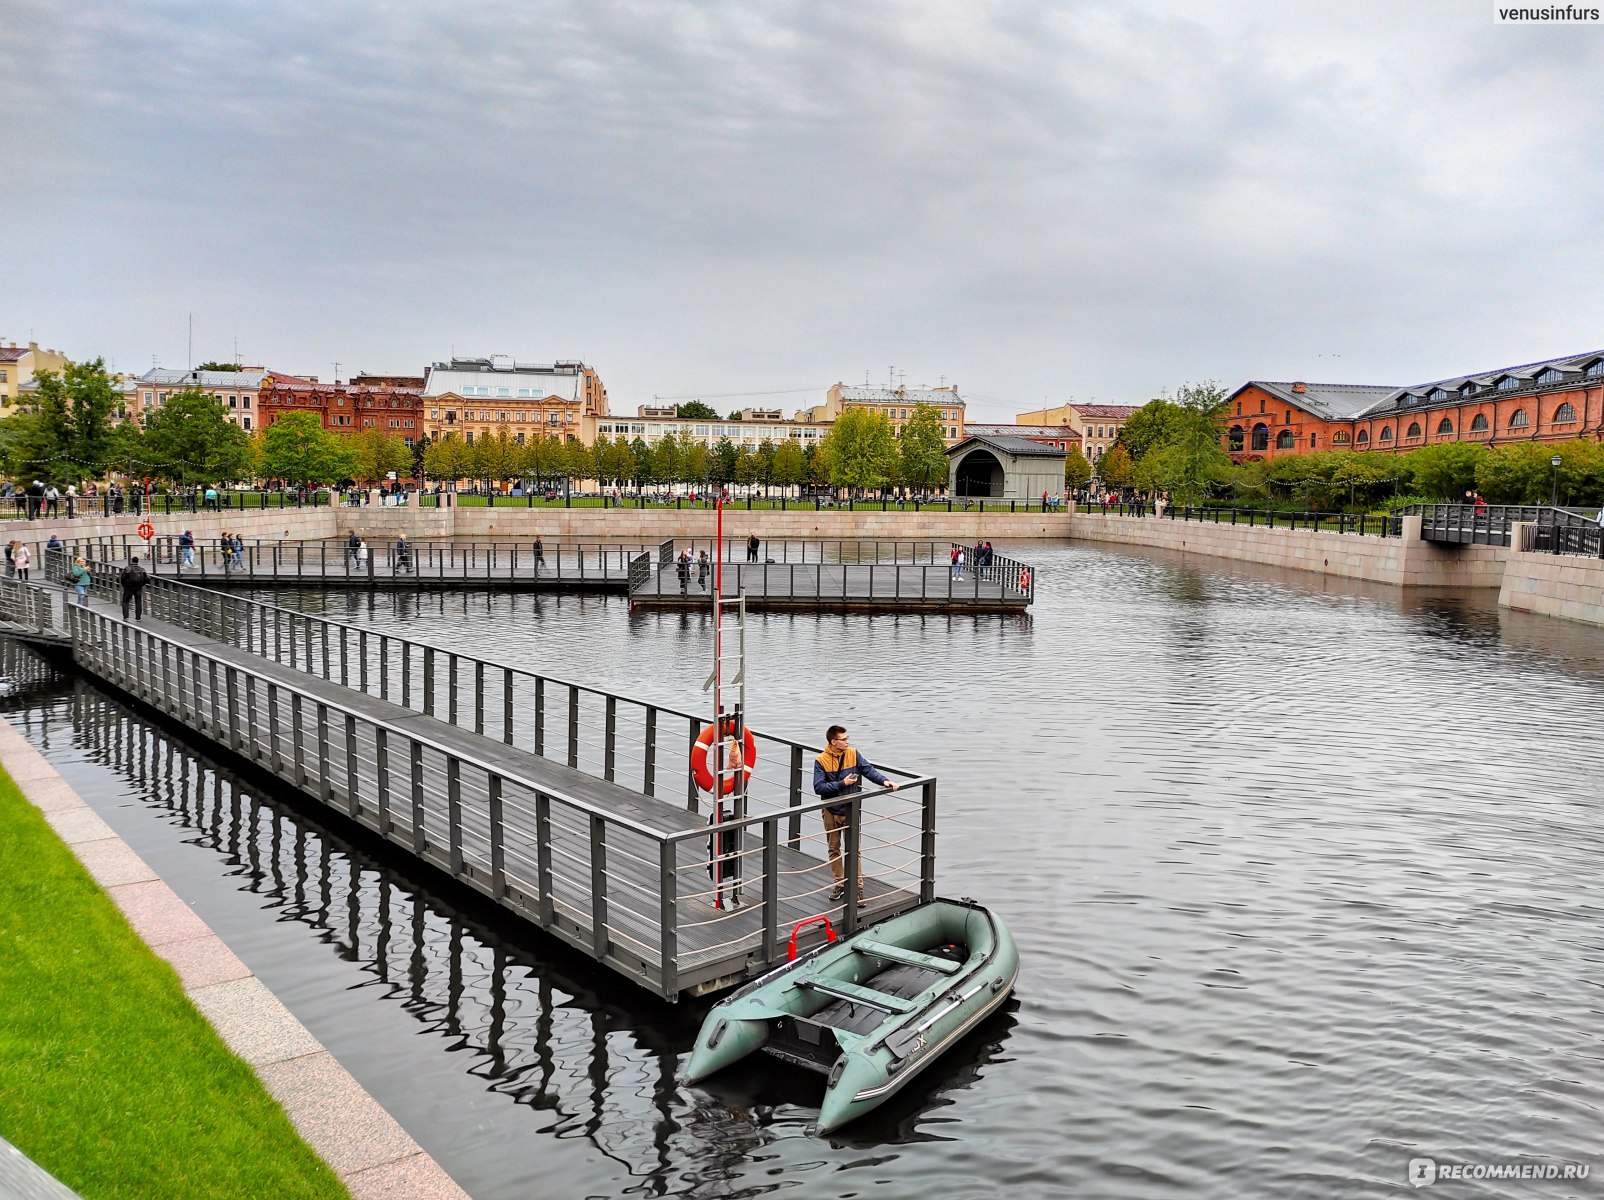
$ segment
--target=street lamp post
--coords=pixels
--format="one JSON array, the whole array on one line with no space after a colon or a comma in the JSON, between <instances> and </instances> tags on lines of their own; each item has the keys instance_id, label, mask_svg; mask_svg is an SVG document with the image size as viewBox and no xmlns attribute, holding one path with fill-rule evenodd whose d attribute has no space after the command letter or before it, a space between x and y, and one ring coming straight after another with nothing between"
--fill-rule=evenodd
<instances>
[{"instance_id":1,"label":"street lamp post","mask_svg":"<svg viewBox=\"0 0 1604 1200\"><path fill-rule=\"evenodd\" d=\"M1561 455L1555 454L1550 459L1552 474L1551 507L1557 507L1557 482L1558 470L1563 461Z\"/></svg>"}]
</instances>

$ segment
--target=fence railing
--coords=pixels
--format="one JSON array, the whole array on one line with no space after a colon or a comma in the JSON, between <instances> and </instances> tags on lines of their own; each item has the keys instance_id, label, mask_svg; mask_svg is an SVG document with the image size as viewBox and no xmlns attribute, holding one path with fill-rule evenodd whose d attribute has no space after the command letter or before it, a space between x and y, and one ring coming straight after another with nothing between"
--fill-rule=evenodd
<instances>
[{"instance_id":1,"label":"fence railing","mask_svg":"<svg viewBox=\"0 0 1604 1200\"><path fill-rule=\"evenodd\" d=\"M12 628L42 633L55 632L54 606L42 587L11 577L0 577L0 622ZM44 569L48 575L49 564Z\"/></svg>"},{"instance_id":2,"label":"fence railing","mask_svg":"<svg viewBox=\"0 0 1604 1200\"><path fill-rule=\"evenodd\" d=\"M1604 529L1596 521L1590 524L1561 526L1529 524L1523 526L1520 549L1524 551L1599 558L1604 558Z\"/></svg>"},{"instance_id":3,"label":"fence railing","mask_svg":"<svg viewBox=\"0 0 1604 1200\"><path fill-rule=\"evenodd\" d=\"M90 607L67 609L77 658L92 670L294 784L666 996L723 976L738 977L753 954L773 962L787 911L824 911L831 880L819 811L827 802L811 798L812 748L753 729L758 752L744 795L731 800L722 828L722 888L710 879L707 829L699 819L667 829L631 805L595 801L542 777L538 768L520 769L481 741L435 738L343 698L342 692L295 685L265 669L266 662L435 718L455 728L522 751L629 794L666 800L699 818L710 810L688 767L703 716L158 577L145 589L149 614L199 636L173 638ZM859 862L879 889L927 899L934 896L935 779L884 766L903 786L851 798L862 818L849 829L844 856L849 880ZM115 599L119 564L91 563L93 597ZM245 662L205 650L208 638L246 652ZM860 911L850 888L843 919L854 928ZM746 904L711 906L741 893Z\"/></svg>"},{"instance_id":4,"label":"fence railing","mask_svg":"<svg viewBox=\"0 0 1604 1200\"><path fill-rule=\"evenodd\" d=\"M1395 537L1401 535L1402 521L1396 516L1298 511L1254 510L1217 506L1181 506L1127 501L1113 504L1095 503L1085 506L1081 511L1086 514L1149 517L1167 520L1352 534L1366 536Z\"/></svg>"},{"instance_id":5,"label":"fence railing","mask_svg":"<svg viewBox=\"0 0 1604 1200\"><path fill-rule=\"evenodd\" d=\"M1592 517L1572 510L1550 506L1467 504L1413 504L1398 510L1400 514L1419 515L1422 519L1422 536L1428 540L1487 545L1510 545L1511 529L1521 522L1546 527L1584 528L1595 523Z\"/></svg>"}]
</instances>

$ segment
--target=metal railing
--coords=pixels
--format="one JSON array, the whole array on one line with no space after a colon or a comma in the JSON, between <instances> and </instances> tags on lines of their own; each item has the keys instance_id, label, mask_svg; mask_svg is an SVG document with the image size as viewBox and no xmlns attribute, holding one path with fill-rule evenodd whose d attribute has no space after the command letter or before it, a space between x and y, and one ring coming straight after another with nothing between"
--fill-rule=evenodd
<instances>
[{"instance_id":1,"label":"metal railing","mask_svg":"<svg viewBox=\"0 0 1604 1200\"><path fill-rule=\"evenodd\" d=\"M1466 544L1509 545L1513 526L1520 523L1529 523L1544 527L1584 528L1595 523L1593 518L1571 510L1549 506L1468 504L1416 504L1398 510L1399 515L1419 515L1422 519L1422 536L1428 540Z\"/></svg>"},{"instance_id":2,"label":"metal railing","mask_svg":"<svg viewBox=\"0 0 1604 1200\"><path fill-rule=\"evenodd\" d=\"M0 622L14 629L43 634L55 633L54 605L42 586L12 577L0 577Z\"/></svg>"},{"instance_id":3,"label":"metal railing","mask_svg":"<svg viewBox=\"0 0 1604 1200\"><path fill-rule=\"evenodd\" d=\"M1157 518L1167 520L1351 534L1366 536L1396 537L1401 535L1402 523L1398 516L1297 511L1255 510L1218 506L1188 506L1166 505L1160 509L1152 503L1126 501L1114 504L1094 503L1079 510L1085 515L1109 515Z\"/></svg>"},{"instance_id":4,"label":"metal railing","mask_svg":"<svg viewBox=\"0 0 1604 1200\"><path fill-rule=\"evenodd\" d=\"M1604 558L1604 528L1596 521L1585 525L1549 525L1527 524L1523 526L1520 547L1521 551L1600 558Z\"/></svg>"},{"instance_id":5,"label":"metal railing","mask_svg":"<svg viewBox=\"0 0 1604 1200\"><path fill-rule=\"evenodd\" d=\"M743 803L721 826L730 863L742 878L716 896L708 873L707 828L698 821L657 822L628 803L601 803L552 782L532 760L526 770L472 738L435 736L325 688L298 686L265 668L268 661L520 750L631 795L659 798L699 816L707 806L687 768L703 717L158 577L145 589L149 612L201 640L124 622L96 608L68 607L75 657L93 671L665 996L745 975L750 962L773 962L790 914L825 911L830 877L821 819L808 820L830 801L811 799L811 747L754 730L759 752ZM935 779L884 767L904 787L851 797L855 812L843 850L849 880L859 862L892 907L934 897ZM92 595L107 600L117 593L117 566L94 562ZM207 650L206 639L245 650L244 661ZM848 929L860 920L855 893L848 888L844 917ZM709 906L738 892L756 903Z\"/></svg>"}]
</instances>

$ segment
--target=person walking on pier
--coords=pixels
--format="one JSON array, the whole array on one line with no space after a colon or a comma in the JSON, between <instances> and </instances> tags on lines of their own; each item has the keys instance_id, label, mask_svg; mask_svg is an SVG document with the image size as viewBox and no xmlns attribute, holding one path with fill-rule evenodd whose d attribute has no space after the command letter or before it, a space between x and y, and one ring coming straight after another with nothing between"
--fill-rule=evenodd
<instances>
[{"instance_id":1,"label":"person walking on pier","mask_svg":"<svg viewBox=\"0 0 1604 1200\"><path fill-rule=\"evenodd\" d=\"M691 561L689 549L685 549L677 558L677 575L682 595L687 595Z\"/></svg>"},{"instance_id":2,"label":"person walking on pier","mask_svg":"<svg viewBox=\"0 0 1604 1200\"><path fill-rule=\"evenodd\" d=\"M700 590L706 591L710 565L706 549L698 553L697 568L697 582Z\"/></svg>"},{"instance_id":3,"label":"person walking on pier","mask_svg":"<svg viewBox=\"0 0 1604 1200\"><path fill-rule=\"evenodd\" d=\"M13 543L12 559L16 575L21 581L25 582L29 581L29 572L31 565L31 552L25 543L18 541Z\"/></svg>"},{"instance_id":4,"label":"person walking on pier","mask_svg":"<svg viewBox=\"0 0 1604 1200\"><path fill-rule=\"evenodd\" d=\"M535 567L537 574L545 569L545 563L543 543L543 539L537 536L533 544L533 548Z\"/></svg>"},{"instance_id":5,"label":"person walking on pier","mask_svg":"<svg viewBox=\"0 0 1604 1200\"><path fill-rule=\"evenodd\" d=\"M952 553L952 566L953 570L952 577L954 581L962 581L965 562L965 550L961 547L955 547Z\"/></svg>"},{"instance_id":6,"label":"person walking on pier","mask_svg":"<svg viewBox=\"0 0 1604 1200\"><path fill-rule=\"evenodd\" d=\"M231 546L235 568L241 568L245 567L244 554L244 541L242 536L236 531L232 537Z\"/></svg>"},{"instance_id":7,"label":"person walking on pier","mask_svg":"<svg viewBox=\"0 0 1604 1200\"><path fill-rule=\"evenodd\" d=\"M75 589L79 606L89 606L88 595L92 581L92 576L83 557L79 557L74 560L74 564L70 573L69 581Z\"/></svg>"},{"instance_id":8,"label":"person walking on pier","mask_svg":"<svg viewBox=\"0 0 1604 1200\"><path fill-rule=\"evenodd\" d=\"M195 539L191 530L185 529L181 535L178 542L181 552L181 566L195 566Z\"/></svg>"},{"instance_id":9,"label":"person walking on pier","mask_svg":"<svg viewBox=\"0 0 1604 1200\"><path fill-rule=\"evenodd\" d=\"M350 566L356 568L358 561L358 549L361 544L361 540L353 529L348 532L347 547Z\"/></svg>"},{"instance_id":10,"label":"person walking on pier","mask_svg":"<svg viewBox=\"0 0 1604 1200\"><path fill-rule=\"evenodd\" d=\"M128 620L132 605L135 621L143 621L143 604L142 593L149 580L148 574L140 564L139 557L130 557L129 565L120 572L119 581L121 588L121 608L123 620Z\"/></svg>"},{"instance_id":11,"label":"person walking on pier","mask_svg":"<svg viewBox=\"0 0 1604 1200\"><path fill-rule=\"evenodd\" d=\"M412 562L410 546L404 534L398 536L394 545L394 567L397 572L410 572L412 568Z\"/></svg>"},{"instance_id":12,"label":"person walking on pier","mask_svg":"<svg viewBox=\"0 0 1604 1200\"><path fill-rule=\"evenodd\" d=\"M813 791L824 800L861 793L863 777L894 792L898 785L886 777L849 744L846 728L833 724L826 734L827 746L817 757L814 765ZM831 868L835 882L830 894L831 900L839 900L845 895L845 869L842 859L842 833L849 821L852 808L851 804L829 805L821 810ZM862 901L864 897L861 844L858 866L858 899Z\"/></svg>"},{"instance_id":13,"label":"person walking on pier","mask_svg":"<svg viewBox=\"0 0 1604 1200\"><path fill-rule=\"evenodd\" d=\"M752 563L757 563L759 559L760 540L754 531L749 536L747 543L747 556L746 561Z\"/></svg>"}]
</instances>

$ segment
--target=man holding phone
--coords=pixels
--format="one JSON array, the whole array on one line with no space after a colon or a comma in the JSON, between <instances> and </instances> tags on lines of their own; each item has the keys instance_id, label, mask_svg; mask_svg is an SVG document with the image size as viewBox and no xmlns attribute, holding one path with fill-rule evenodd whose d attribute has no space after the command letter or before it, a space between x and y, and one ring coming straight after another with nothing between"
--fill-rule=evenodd
<instances>
[{"instance_id":1,"label":"man holding phone","mask_svg":"<svg viewBox=\"0 0 1604 1200\"><path fill-rule=\"evenodd\" d=\"M856 794L861 791L863 777L894 792L898 786L881 773L863 756L849 745L846 728L834 724L827 732L827 747L816 757L812 788L819 797L826 799ZM829 805L821 811L826 835L831 868L835 882L829 897L838 901L845 895L845 870L842 858L842 832L850 818L851 804ZM864 899L860 845L858 877L858 900Z\"/></svg>"}]
</instances>

